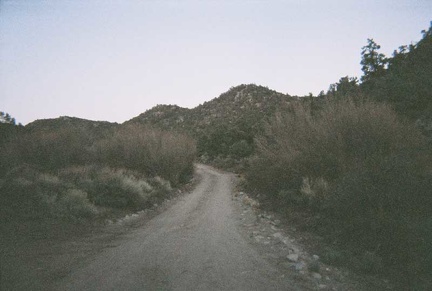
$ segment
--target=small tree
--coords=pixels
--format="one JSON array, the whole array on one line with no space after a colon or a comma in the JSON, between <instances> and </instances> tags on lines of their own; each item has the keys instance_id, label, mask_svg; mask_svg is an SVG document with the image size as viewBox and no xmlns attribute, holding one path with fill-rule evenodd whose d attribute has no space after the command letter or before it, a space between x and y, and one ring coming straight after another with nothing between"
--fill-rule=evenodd
<instances>
[{"instance_id":1,"label":"small tree","mask_svg":"<svg viewBox=\"0 0 432 291\"><path fill-rule=\"evenodd\" d=\"M15 117L14 119L9 113L1 112L0 110L0 121L1 123L5 123L15 125L16 123Z\"/></svg>"},{"instance_id":2,"label":"small tree","mask_svg":"<svg viewBox=\"0 0 432 291\"><path fill-rule=\"evenodd\" d=\"M368 39L368 44L362 48L362 53L361 51L362 58L361 62L362 70L364 74L361 78L361 82L366 82L372 80L385 74L386 65L388 61L384 54L380 53L379 50L381 47L372 39Z\"/></svg>"},{"instance_id":3,"label":"small tree","mask_svg":"<svg viewBox=\"0 0 432 291\"><path fill-rule=\"evenodd\" d=\"M335 96L338 97L350 97L357 96L360 92L360 88L358 84L358 80L357 77L352 77L346 76L341 78L340 78L339 82L330 85L329 89L327 93L329 95Z\"/></svg>"}]
</instances>

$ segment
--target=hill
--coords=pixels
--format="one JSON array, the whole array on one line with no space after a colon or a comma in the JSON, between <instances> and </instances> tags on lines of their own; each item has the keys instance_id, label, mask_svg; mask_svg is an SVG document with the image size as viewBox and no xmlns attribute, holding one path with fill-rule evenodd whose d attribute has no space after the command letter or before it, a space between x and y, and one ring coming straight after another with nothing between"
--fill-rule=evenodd
<instances>
[{"instance_id":1,"label":"hill","mask_svg":"<svg viewBox=\"0 0 432 291\"><path fill-rule=\"evenodd\" d=\"M28 124L24 127L26 131L31 132L37 132L41 131L46 132L52 131L67 130L79 130L87 133L94 138L102 137L104 135L119 126L119 124L105 121L95 121L73 117L61 116L61 117L50 119L42 119L34 121Z\"/></svg>"},{"instance_id":2,"label":"hill","mask_svg":"<svg viewBox=\"0 0 432 291\"><path fill-rule=\"evenodd\" d=\"M211 158L222 157L242 158L250 155L253 150L253 140L257 133L262 131L264 122L276 112L287 109L290 103L298 98L277 92L266 87L250 84L243 84L232 88L219 96L192 109L181 108L175 105L159 105L126 122L145 124L158 127L162 129L180 131L187 133L197 139L199 155Z\"/></svg>"}]
</instances>

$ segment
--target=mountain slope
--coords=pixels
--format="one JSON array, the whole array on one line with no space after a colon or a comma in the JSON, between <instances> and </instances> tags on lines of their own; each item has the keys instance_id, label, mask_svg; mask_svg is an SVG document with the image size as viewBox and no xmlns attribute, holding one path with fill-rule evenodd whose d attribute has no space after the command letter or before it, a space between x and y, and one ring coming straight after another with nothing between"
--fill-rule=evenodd
<instances>
[{"instance_id":1,"label":"mountain slope","mask_svg":"<svg viewBox=\"0 0 432 291\"><path fill-rule=\"evenodd\" d=\"M261 131L265 120L270 117L277 111L286 109L292 101L298 100L297 98L277 92L266 87L251 84L247 85L243 84L232 88L219 96L192 109L183 108L173 105L159 105L126 122L146 124L159 127L166 130L184 131L197 139L199 154L214 158L218 156L240 158L250 155L253 150L253 139L257 133Z\"/></svg>"}]
</instances>

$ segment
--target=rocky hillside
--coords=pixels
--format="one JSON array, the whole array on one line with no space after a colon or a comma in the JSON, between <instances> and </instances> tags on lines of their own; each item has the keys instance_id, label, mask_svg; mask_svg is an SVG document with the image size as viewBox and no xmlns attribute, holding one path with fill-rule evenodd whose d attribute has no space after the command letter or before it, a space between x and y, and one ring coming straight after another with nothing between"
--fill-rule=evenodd
<instances>
[{"instance_id":1,"label":"rocky hillside","mask_svg":"<svg viewBox=\"0 0 432 291\"><path fill-rule=\"evenodd\" d=\"M263 122L277 111L286 109L297 98L277 92L266 87L251 84L236 86L219 96L192 109L188 109L173 105L159 105L126 122L147 124L165 129L185 132L196 138L200 155L205 155L211 158L224 157L242 158L251 154L253 150L253 137L262 130Z\"/></svg>"}]
</instances>

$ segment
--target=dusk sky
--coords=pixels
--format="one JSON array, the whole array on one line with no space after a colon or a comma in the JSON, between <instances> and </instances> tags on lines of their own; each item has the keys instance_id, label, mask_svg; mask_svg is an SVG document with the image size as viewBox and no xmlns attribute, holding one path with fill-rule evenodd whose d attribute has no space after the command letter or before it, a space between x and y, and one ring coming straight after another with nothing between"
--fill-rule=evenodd
<instances>
[{"instance_id":1,"label":"dusk sky","mask_svg":"<svg viewBox=\"0 0 432 291\"><path fill-rule=\"evenodd\" d=\"M252 83L293 95L317 94L345 75L361 77L360 53L368 38L373 38L382 48L382 52L389 57L397 47L421 40L421 31L428 28L432 19L432 0L386 0L328 1L296 0L255 1L251 0L179 1L61 0L0 0L0 111L8 112L20 122L26 124L37 119L72 116L94 120L125 122L157 104L173 104L191 108L216 97L233 86Z\"/></svg>"}]
</instances>

